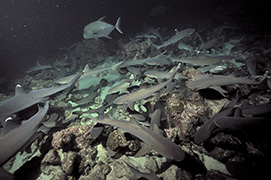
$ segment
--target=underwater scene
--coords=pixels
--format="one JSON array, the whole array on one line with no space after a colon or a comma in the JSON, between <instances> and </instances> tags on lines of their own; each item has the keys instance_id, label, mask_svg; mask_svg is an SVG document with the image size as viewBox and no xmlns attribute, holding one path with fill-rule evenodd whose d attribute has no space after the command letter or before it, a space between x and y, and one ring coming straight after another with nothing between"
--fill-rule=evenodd
<instances>
[{"instance_id":1,"label":"underwater scene","mask_svg":"<svg viewBox=\"0 0 271 180\"><path fill-rule=\"evenodd\" d=\"M218 180L271 179L271 140L269 134L271 123L271 7L269 1L245 0L235 1L209 0L19 0L1 0L0 5L0 180L138 180L190 180L213 179Z\"/></svg>"}]
</instances>

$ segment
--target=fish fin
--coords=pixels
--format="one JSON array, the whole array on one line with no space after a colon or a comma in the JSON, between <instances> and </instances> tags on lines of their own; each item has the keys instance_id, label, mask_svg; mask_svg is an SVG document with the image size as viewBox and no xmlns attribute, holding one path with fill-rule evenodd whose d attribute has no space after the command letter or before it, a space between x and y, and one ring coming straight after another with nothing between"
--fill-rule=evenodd
<instances>
[{"instance_id":1,"label":"fish fin","mask_svg":"<svg viewBox=\"0 0 271 180\"><path fill-rule=\"evenodd\" d=\"M104 16L100 18L96 21L103 21L103 18L104 20L106 16Z\"/></svg>"},{"instance_id":2,"label":"fish fin","mask_svg":"<svg viewBox=\"0 0 271 180\"><path fill-rule=\"evenodd\" d=\"M153 124L153 125L152 129L155 133L160 135L160 130L157 124Z\"/></svg>"},{"instance_id":3,"label":"fish fin","mask_svg":"<svg viewBox=\"0 0 271 180\"><path fill-rule=\"evenodd\" d=\"M126 94L130 93L126 88L120 91L123 93L128 93Z\"/></svg>"},{"instance_id":4,"label":"fish fin","mask_svg":"<svg viewBox=\"0 0 271 180\"><path fill-rule=\"evenodd\" d=\"M133 111L134 111L134 101L127 101L127 104L129 108Z\"/></svg>"},{"instance_id":5,"label":"fish fin","mask_svg":"<svg viewBox=\"0 0 271 180\"><path fill-rule=\"evenodd\" d=\"M116 25L115 23L115 28L122 34L123 34L122 30L120 28L121 19L120 16L117 20Z\"/></svg>"},{"instance_id":6,"label":"fish fin","mask_svg":"<svg viewBox=\"0 0 271 180\"><path fill-rule=\"evenodd\" d=\"M162 83L163 82L163 78L158 77L157 79L158 83Z\"/></svg>"},{"instance_id":7,"label":"fish fin","mask_svg":"<svg viewBox=\"0 0 271 180\"><path fill-rule=\"evenodd\" d=\"M101 127L94 127L91 131L91 135L90 135L93 140L96 140L98 138L96 137L100 137L99 136L103 130L105 128Z\"/></svg>"},{"instance_id":8,"label":"fish fin","mask_svg":"<svg viewBox=\"0 0 271 180\"><path fill-rule=\"evenodd\" d=\"M145 143L144 142L141 148L134 156L136 158L141 157L148 153L148 152L152 150L152 147Z\"/></svg>"},{"instance_id":9,"label":"fish fin","mask_svg":"<svg viewBox=\"0 0 271 180\"><path fill-rule=\"evenodd\" d=\"M14 129L19 127L21 125L15 121L10 117L8 117L5 121L3 130L1 136L3 136L7 134Z\"/></svg>"},{"instance_id":10,"label":"fish fin","mask_svg":"<svg viewBox=\"0 0 271 180\"><path fill-rule=\"evenodd\" d=\"M42 124L47 128L52 128L56 126L56 122L54 121L48 121L50 120L43 122Z\"/></svg>"},{"instance_id":11,"label":"fish fin","mask_svg":"<svg viewBox=\"0 0 271 180\"><path fill-rule=\"evenodd\" d=\"M160 46L153 43L151 43L154 48L159 49L160 49Z\"/></svg>"},{"instance_id":12,"label":"fish fin","mask_svg":"<svg viewBox=\"0 0 271 180\"><path fill-rule=\"evenodd\" d=\"M40 128L36 131L38 132L42 132L44 134L49 134L47 133L51 130L45 126L41 125L43 126L39 127Z\"/></svg>"},{"instance_id":13,"label":"fish fin","mask_svg":"<svg viewBox=\"0 0 271 180\"><path fill-rule=\"evenodd\" d=\"M85 73L89 71L90 71L89 65L87 63L84 68L83 73Z\"/></svg>"},{"instance_id":14,"label":"fish fin","mask_svg":"<svg viewBox=\"0 0 271 180\"><path fill-rule=\"evenodd\" d=\"M221 95L225 97L225 94L229 93L228 92L220 87L221 86L213 86L209 88L216 90L217 91L221 94Z\"/></svg>"},{"instance_id":15,"label":"fish fin","mask_svg":"<svg viewBox=\"0 0 271 180\"><path fill-rule=\"evenodd\" d=\"M52 114L48 120L41 123L48 128L52 128L56 126L56 122L58 118L59 117L57 113L53 113L55 114Z\"/></svg>"},{"instance_id":16,"label":"fish fin","mask_svg":"<svg viewBox=\"0 0 271 180\"><path fill-rule=\"evenodd\" d=\"M112 36L111 38L108 34L106 37L105 35L105 38L112 39Z\"/></svg>"},{"instance_id":17,"label":"fish fin","mask_svg":"<svg viewBox=\"0 0 271 180\"><path fill-rule=\"evenodd\" d=\"M117 71L120 65L122 65L124 62L124 60L118 63L113 65L111 69L114 71Z\"/></svg>"},{"instance_id":18,"label":"fish fin","mask_svg":"<svg viewBox=\"0 0 271 180\"><path fill-rule=\"evenodd\" d=\"M23 94L26 94L25 90L23 88L20 84L18 84L15 89L15 96Z\"/></svg>"},{"instance_id":19,"label":"fish fin","mask_svg":"<svg viewBox=\"0 0 271 180\"><path fill-rule=\"evenodd\" d=\"M109 148L110 147L106 147L107 154L111 157L114 157L117 153L119 151L114 151Z\"/></svg>"},{"instance_id":20,"label":"fish fin","mask_svg":"<svg viewBox=\"0 0 271 180\"><path fill-rule=\"evenodd\" d=\"M137 121L133 118L132 119L131 117L129 122L132 124L138 125Z\"/></svg>"}]
</instances>

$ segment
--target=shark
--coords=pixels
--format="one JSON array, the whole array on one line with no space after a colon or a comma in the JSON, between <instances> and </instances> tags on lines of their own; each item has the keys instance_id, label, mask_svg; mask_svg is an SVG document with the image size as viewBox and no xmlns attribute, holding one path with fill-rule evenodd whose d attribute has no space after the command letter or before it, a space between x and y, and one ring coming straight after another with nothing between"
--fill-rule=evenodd
<instances>
[{"instance_id":1,"label":"shark","mask_svg":"<svg viewBox=\"0 0 271 180\"><path fill-rule=\"evenodd\" d=\"M216 114L210 119L204 123L204 125L195 133L194 138L194 142L197 144L204 142L210 138L213 133L219 131L223 130L238 131L245 129L248 127L251 127L260 123L266 122L267 119L263 117L257 116L250 116L253 115L258 115L263 114L267 112L270 112L270 105L266 104L262 105L255 105L235 108L234 106L236 103L238 99L234 99L231 101L226 105ZM248 113L249 109L252 113ZM249 114L248 116L243 116L246 115Z\"/></svg>"},{"instance_id":2,"label":"shark","mask_svg":"<svg viewBox=\"0 0 271 180\"><path fill-rule=\"evenodd\" d=\"M167 60L169 56L163 55L167 52L165 51L153 57L150 57L138 59L134 58L130 60L124 61L121 65L120 67L139 66L145 64L150 65L161 66L170 64L171 63Z\"/></svg>"},{"instance_id":3,"label":"shark","mask_svg":"<svg viewBox=\"0 0 271 180\"><path fill-rule=\"evenodd\" d=\"M136 91L132 92L131 93L120 96L119 97L115 99L113 103L116 104L121 105L127 103L128 107L132 110L134 110L134 103L135 101L147 98L153 95L158 91L167 86L174 78L177 72L180 68L180 64L178 64L175 68L175 69L172 73L170 78L168 80L157 85L152 86L148 88L142 88Z\"/></svg>"},{"instance_id":4,"label":"shark","mask_svg":"<svg viewBox=\"0 0 271 180\"><path fill-rule=\"evenodd\" d=\"M11 118L7 118L4 123L4 127L2 133L0 137L0 166L1 166L6 162L26 144L37 131L43 120L49 108L49 101L46 101L44 107L42 107L38 105L39 109L37 113L33 116L22 123L23 124L18 124L17 122L12 120Z\"/></svg>"},{"instance_id":5,"label":"shark","mask_svg":"<svg viewBox=\"0 0 271 180\"><path fill-rule=\"evenodd\" d=\"M144 75L148 77L157 79L158 81L163 78L165 79L169 79L171 74L170 72L172 71L169 71L169 72L154 70L148 70L144 72ZM182 75L181 73L177 73L174 77L174 79L178 80L179 79L188 79L187 77Z\"/></svg>"},{"instance_id":6,"label":"shark","mask_svg":"<svg viewBox=\"0 0 271 180\"><path fill-rule=\"evenodd\" d=\"M125 92L123 93L128 93L130 92L126 89L131 85L131 81L130 83L127 79L126 81L123 81L118 84L115 86L114 86L108 90L108 94L120 93Z\"/></svg>"},{"instance_id":7,"label":"shark","mask_svg":"<svg viewBox=\"0 0 271 180\"><path fill-rule=\"evenodd\" d=\"M187 85L190 89L195 90L199 90L207 88L211 88L218 91L223 95L228 92L224 90L219 86L231 85L240 84L249 84L253 85L260 84L267 76L267 72L258 80L257 81L257 77L250 78L248 77L236 77L232 75L226 75L228 76L222 75L200 75L196 76L194 80L193 80Z\"/></svg>"},{"instance_id":8,"label":"shark","mask_svg":"<svg viewBox=\"0 0 271 180\"><path fill-rule=\"evenodd\" d=\"M143 126L139 126L136 121L132 119L132 120L128 121L118 120L106 118L104 118L100 120L96 118L95 118L90 115L91 119L97 123L109 125L120 128L120 129L133 135L140 139L150 146L157 152L163 156L170 160L181 161L185 158L185 153L179 146L163 136Z\"/></svg>"},{"instance_id":9,"label":"shark","mask_svg":"<svg viewBox=\"0 0 271 180\"><path fill-rule=\"evenodd\" d=\"M156 49L160 49L168 46L172 44L174 44L179 41L188 36L189 36L195 32L195 29L188 28L188 29L183 30L179 32L180 31L176 30L176 34L170 38L162 44L161 45L157 45L152 43L152 44Z\"/></svg>"},{"instance_id":10,"label":"shark","mask_svg":"<svg viewBox=\"0 0 271 180\"><path fill-rule=\"evenodd\" d=\"M82 73L78 73L69 83L62 85L56 85L52 87L43 89L26 92L21 85L17 85L15 89L15 96L12 97L5 101L0 104L0 122L4 125L5 120L11 115L22 110L38 103L42 103L46 101L48 97L56 93L66 89L74 85L76 81L80 78L81 74Z\"/></svg>"},{"instance_id":11,"label":"shark","mask_svg":"<svg viewBox=\"0 0 271 180\"><path fill-rule=\"evenodd\" d=\"M182 58L178 59L176 58L172 58L170 59L174 62L191 64L195 66L199 66L212 65L220 62L224 60L224 61L231 60L235 58L234 56L226 55L222 55L218 56L202 56L194 58Z\"/></svg>"},{"instance_id":12,"label":"shark","mask_svg":"<svg viewBox=\"0 0 271 180\"><path fill-rule=\"evenodd\" d=\"M122 62L119 62L115 64L112 66L107 66L99 68L94 69L90 69L88 65L89 64L86 64L83 71L83 75L80 77L78 81L80 81L86 79L87 79L93 76L98 75L98 74L111 69L111 70L115 71L122 65L124 61L120 61Z\"/></svg>"}]
</instances>

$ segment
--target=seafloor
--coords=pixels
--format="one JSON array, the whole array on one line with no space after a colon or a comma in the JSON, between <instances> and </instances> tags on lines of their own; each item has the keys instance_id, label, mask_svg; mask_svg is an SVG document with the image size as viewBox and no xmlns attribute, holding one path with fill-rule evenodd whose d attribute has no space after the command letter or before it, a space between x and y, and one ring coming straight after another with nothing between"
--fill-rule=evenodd
<instances>
[{"instance_id":1,"label":"seafloor","mask_svg":"<svg viewBox=\"0 0 271 180\"><path fill-rule=\"evenodd\" d=\"M89 179L93 180L112 179L124 180L133 179L162 179L166 180L187 179L257 179L270 177L271 144L269 135L270 127L270 110L263 113L253 113L246 115L239 115L235 120L236 125L228 125L214 123L217 127L205 130L199 136L208 136L199 143L195 143L194 136L205 123L224 109L226 104L231 101L237 99L231 113L238 113L236 109L254 105L251 111L258 111L259 105L269 104L271 98L269 82L271 67L270 35L260 34L247 24L240 25L237 20L235 24L219 23L214 27L205 22L194 27L196 32L176 43L157 50L152 44L162 44L159 38L145 30L141 33L149 36L136 36L129 38L124 36L118 41L100 39L84 40L68 47L62 48L60 53L66 56L53 57L55 64L48 64L41 59L39 64L53 66L45 69L27 71L25 76L15 81L28 91L49 87L58 78L77 73L82 71L87 63L91 69L111 66L124 60L131 60L135 61L161 54L168 60L168 64L150 64L142 63L131 66L118 68L114 71L110 69L97 74L86 81L78 85L68 92L62 92L51 98L48 116L55 114L57 123L48 133L41 136L28 147L27 151L19 152L4 165L5 169L15 175L15 179L81 179ZM160 127L160 134L168 138L181 147L186 154L185 160L179 162L167 159L153 150L141 157L133 157L142 145L142 141L129 133L125 133L111 126L97 125L105 128L99 137L92 139L90 134L94 124L88 113L100 112L100 118L109 117L113 119L124 120L136 119L142 126L148 127L152 115L158 107L162 111ZM200 66L187 63L181 63L180 78L175 78L173 87L160 90L153 96L137 101L133 111L125 105L112 104L113 100L122 94L136 91L140 88L153 86L165 81L164 77L150 78L143 73L149 70L169 71L178 63L170 61L171 57L189 57L214 56L218 55L233 56L233 60L220 62L204 68ZM211 88L207 88L192 90L187 87L189 81L197 74L227 75L238 77L255 78L261 82L257 84L239 84L233 83L222 87L227 93L223 94ZM129 82L127 86L111 94L107 91L123 82ZM174 29L159 31L164 38L174 36ZM253 59L255 63L255 74L248 70L247 59ZM214 40L214 44L207 48L198 49L202 43L200 37L206 42ZM0 100L3 101L12 96L13 92L0 94ZM260 122L250 121L252 117L262 117ZM226 117L237 117L229 113Z\"/></svg>"}]
</instances>

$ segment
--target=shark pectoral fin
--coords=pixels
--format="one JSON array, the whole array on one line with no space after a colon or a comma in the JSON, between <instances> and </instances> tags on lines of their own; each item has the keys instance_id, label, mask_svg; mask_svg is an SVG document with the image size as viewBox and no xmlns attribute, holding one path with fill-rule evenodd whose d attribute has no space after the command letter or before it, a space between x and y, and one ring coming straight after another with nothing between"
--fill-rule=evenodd
<instances>
[{"instance_id":1,"label":"shark pectoral fin","mask_svg":"<svg viewBox=\"0 0 271 180\"><path fill-rule=\"evenodd\" d=\"M14 129L19 127L21 125L15 121L10 117L6 119L3 128L4 126L1 136L3 136L7 134Z\"/></svg>"},{"instance_id":2,"label":"shark pectoral fin","mask_svg":"<svg viewBox=\"0 0 271 180\"><path fill-rule=\"evenodd\" d=\"M108 147L106 147L106 150L109 156L112 157L116 155L118 151L114 151L112 150Z\"/></svg>"},{"instance_id":3,"label":"shark pectoral fin","mask_svg":"<svg viewBox=\"0 0 271 180\"><path fill-rule=\"evenodd\" d=\"M112 39L112 36L111 38L108 34L106 37L105 35L105 38Z\"/></svg>"},{"instance_id":4,"label":"shark pectoral fin","mask_svg":"<svg viewBox=\"0 0 271 180\"><path fill-rule=\"evenodd\" d=\"M52 128L56 126L56 122L51 121L47 121L42 123L46 128Z\"/></svg>"},{"instance_id":5,"label":"shark pectoral fin","mask_svg":"<svg viewBox=\"0 0 271 180\"><path fill-rule=\"evenodd\" d=\"M126 93L128 94L129 92L126 88L122 90L119 92Z\"/></svg>"},{"instance_id":6,"label":"shark pectoral fin","mask_svg":"<svg viewBox=\"0 0 271 180\"><path fill-rule=\"evenodd\" d=\"M129 108L133 111L134 111L134 101L127 101L127 104Z\"/></svg>"},{"instance_id":7,"label":"shark pectoral fin","mask_svg":"<svg viewBox=\"0 0 271 180\"><path fill-rule=\"evenodd\" d=\"M144 142L141 148L134 156L134 157L139 158L137 157L141 157L148 153L148 152L152 150L152 147L145 143Z\"/></svg>"},{"instance_id":8,"label":"shark pectoral fin","mask_svg":"<svg viewBox=\"0 0 271 180\"><path fill-rule=\"evenodd\" d=\"M160 130L158 126L156 125L158 124L153 124L153 125L152 129L155 133L160 134Z\"/></svg>"},{"instance_id":9,"label":"shark pectoral fin","mask_svg":"<svg viewBox=\"0 0 271 180\"><path fill-rule=\"evenodd\" d=\"M221 86L214 86L210 87L210 88L215 90L219 92L219 93L225 97L225 94L229 93L228 92L220 87Z\"/></svg>"},{"instance_id":10,"label":"shark pectoral fin","mask_svg":"<svg viewBox=\"0 0 271 180\"><path fill-rule=\"evenodd\" d=\"M97 138L97 136L98 138L104 128L102 127L94 127L91 131L91 135L90 135L93 140L96 140Z\"/></svg>"},{"instance_id":11,"label":"shark pectoral fin","mask_svg":"<svg viewBox=\"0 0 271 180\"><path fill-rule=\"evenodd\" d=\"M49 128L52 128L56 126L56 122L59 116L57 113L53 113L47 121L41 123L46 127Z\"/></svg>"},{"instance_id":12,"label":"shark pectoral fin","mask_svg":"<svg viewBox=\"0 0 271 180\"><path fill-rule=\"evenodd\" d=\"M37 131L37 132L41 132L45 134L49 134L47 133L51 130L45 126L42 125Z\"/></svg>"},{"instance_id":13,"label":"shark pectoral fin","mask_svg":"<svg viewBox=\"0 0 271 180\"><path fill-rule=\"evenodd\" d=\"M158 83L162 83L163 82L163 78L158 77L157 79Z\"/></svg>"}]
</instances>

